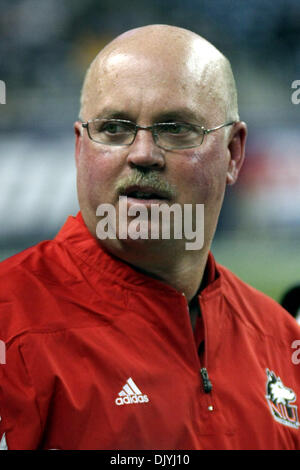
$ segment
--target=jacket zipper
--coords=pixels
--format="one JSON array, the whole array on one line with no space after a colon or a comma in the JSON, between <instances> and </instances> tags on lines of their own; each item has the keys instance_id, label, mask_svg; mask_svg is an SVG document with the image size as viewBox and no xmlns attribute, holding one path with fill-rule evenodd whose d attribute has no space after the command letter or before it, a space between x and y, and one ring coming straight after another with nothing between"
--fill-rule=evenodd
<instances>
[{"instance_id":1,"label":"jacket zipper","mask_svg":"<svg viewBox=\"0 0 300 470\"><path fill-rule=\"evenodd\" d=\"M200 368L200 373L202 380L203 388L205 393L208 394L211 392L213 387L208 375L208 372L205 366ZM187 314L188 312L188 316L190 316L189 308L184 293L182 294L185 299ZM208 407L209 412L210 411L213 411L213 407L211 403ZM205 355L206 357L206 353L205 351ZM206 359L204 362L206 363Z\"/></svg>"},{"instance_id":2,"label":"jacket zipper","mask_svg":"<svg viewBox=\"0 0 300 470\"><path fill-rule=\"evenodd\" d=\"M204 367L200 369L200 371L202 379L204 391L205 393L209 393L211 392L213 387L208 375L207 369Z\"/></svg>"},{"instance_id":3,"label":"jacket zipper","mask_svg":"<svg viewBox=\"0 0 300 470\"><path fill-rule=\"evenodd\" d=\"M207 369L206 367L202 367L201 366L200 370L203 386L204 391L207 397L207 408L210 412L214 411L214 407L212 403L212 399L211 392L213 388L212 382L210 380ZM205 338L206 342L205 345L204 358L204 362L205 366L207 366L207 338ZM205 331L205 325L203 315L203 310L200 302L201 296L200 294L199 298L199 302L201 310L202 319L204 327L204 333Z\"/></svg>"}]
</instances>

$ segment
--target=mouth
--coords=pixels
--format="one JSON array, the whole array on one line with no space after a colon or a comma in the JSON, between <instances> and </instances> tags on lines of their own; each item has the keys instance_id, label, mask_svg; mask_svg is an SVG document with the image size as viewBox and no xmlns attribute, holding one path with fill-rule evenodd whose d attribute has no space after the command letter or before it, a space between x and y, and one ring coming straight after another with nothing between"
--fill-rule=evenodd
<instances>
[{"instance_id":1,"label":"mouth","mask_svg":"<svg viewBox=\"0 0 300 470\"><path fill-rule=\"evenodd\" d=\"M136 185L127 188L120 193L121 196L125 196L129 199L138 202L148 202L166 201L170 199L169 195L165 192L154 188L150 186L142 186Z\"/></svg>"}]
</instances>

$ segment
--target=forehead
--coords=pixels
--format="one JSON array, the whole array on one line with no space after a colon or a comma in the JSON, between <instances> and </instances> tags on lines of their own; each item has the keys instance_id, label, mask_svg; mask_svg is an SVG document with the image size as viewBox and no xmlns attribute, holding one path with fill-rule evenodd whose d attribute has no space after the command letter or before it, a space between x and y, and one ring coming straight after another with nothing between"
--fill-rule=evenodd
<instances>
[{"instance_id":1,"label":"forehead","mask_svg":"<svg viewBox=\"0 0 300 470\"><path fill-rule=\"evenodd\" d=\"M88 109L89 119L94 118L113 110L125 114L134 119L141 116L152 120L157 116L181 110L182 118L187 118L200 120L207 119L213 114L214 107L211 103L216 99L211 78L211 61L204 57L200 63L195 56L190 50L188 54L148 54L136 52L120 52L111 54L95 66L90 84Z\"/></svg>"}]
</instances>

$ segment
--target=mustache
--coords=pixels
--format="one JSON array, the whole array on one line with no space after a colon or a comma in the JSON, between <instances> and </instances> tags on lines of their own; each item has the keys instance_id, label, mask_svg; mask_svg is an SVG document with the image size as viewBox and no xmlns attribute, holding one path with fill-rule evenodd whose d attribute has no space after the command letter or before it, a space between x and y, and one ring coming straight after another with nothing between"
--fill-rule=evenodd
<instances>
[{"instance_id":1,"label":"mustache","mask_svg":"<svg viewBox=\"0 0 300 470\"><path fill-rule=\"evenodd\" d=\"M138 186L142 189L143 188L151 187L155 191L164 193L167 197L171 199L176 196L176 191L175 187L163 179L158 175L156 171L151 171L144 172L138 169L134 169L131 174L126 177L122 179L116 184L115 189L118 194L123 194L126 190L128 188L132 186Z\"/></svg>"}]
</instances>

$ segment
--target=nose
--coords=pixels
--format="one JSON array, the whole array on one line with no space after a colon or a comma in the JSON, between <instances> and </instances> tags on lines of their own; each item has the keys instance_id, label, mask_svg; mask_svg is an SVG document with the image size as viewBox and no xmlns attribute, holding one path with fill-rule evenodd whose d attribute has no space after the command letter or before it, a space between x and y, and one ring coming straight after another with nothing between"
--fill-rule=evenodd
<instances>
[{"instance_id":1,"label":"nose","mask_svg":"<svg viewBox=\"0 0 300 470\"><path fill-rule=\"evenodd\" d=\"M165 163L164 150L157 146L154 141L152 134L149 130L145 130L139 129L137 133L134 141L128 148L128 154L127 158L128 162L131 167L144 167L155 168L159 169L164 167Z\"/></svg>"}]
</instances>

